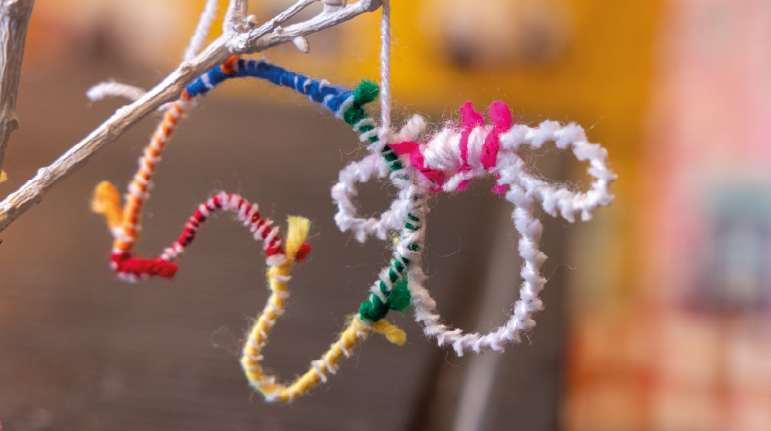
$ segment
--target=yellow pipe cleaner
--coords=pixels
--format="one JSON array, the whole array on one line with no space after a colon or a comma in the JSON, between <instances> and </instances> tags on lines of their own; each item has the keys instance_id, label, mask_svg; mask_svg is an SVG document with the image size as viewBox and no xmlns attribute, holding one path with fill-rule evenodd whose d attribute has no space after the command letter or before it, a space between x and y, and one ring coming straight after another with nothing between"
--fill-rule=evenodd
<instances>
[{"instance_id":1,"label":"yellow pipe cleaner","mask_svg":"<svg viewBox=\"0 0 771 431\"><path fill-rule=\"evenodd\" d=\"M350 318L346 328L327 352L323 354L320 360L312 361L312 365L306 373L287 386L277 382L275 376L266 375L260 363L262 357L260 353L267 341L267 335L277 320L284 312L285 302L288 297L287 284L290 278L289 274L297 253L307 237L310 225L309 220L301 217L289 217L287 237L285 244L287 260L284 264L271 266L267 273L271 294L262 313L249 331L243 350L241 364L250 385L258 391L269 401L287 402L299 396L305 395L313 388L321 383L326 382L328 373L336 374L337 362L344 357L349 357L354 347L366 338L371 331L384 334L389 341L402 346L406 340L406 335L402 330L382 319L374 323L363 321L357 316Z\"/></svg>"},{"instance_id":2,"label":"yellow pipe cleaner","mask_svg":"<svg viewBox=\"0 0 771 431\"><path fill-rule=\"evenodd\" d=\"M122 221L123 215L120 205L120 197L118 192L114 185L108 181L103 181L95 188L94 195L92 202L92 211L104 216L110 229L112 230L120 226Z\"/></svg>"}]
</instances>

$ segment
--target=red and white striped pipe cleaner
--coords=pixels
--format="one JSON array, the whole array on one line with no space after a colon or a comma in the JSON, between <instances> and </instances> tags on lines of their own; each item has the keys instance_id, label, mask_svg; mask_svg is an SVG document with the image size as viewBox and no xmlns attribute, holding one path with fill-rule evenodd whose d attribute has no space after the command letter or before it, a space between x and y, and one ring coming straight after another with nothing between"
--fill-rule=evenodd
<instances>
[{"instance_id":1,"label":"red and white striped pipe cleaner","mask_svg":"<svg viewBox=\"0 0 771 431\"><path fill-rule=\"evenodd\" d=\"M188 222L179 238L157 258L153 259L134 258L130 252L117 252L112 254L112 267L117 273L119 278L125 281L134 281L146 279L153 275L164 277L173 277L178 269L177 264L173 262L193 241L198 231L207 219L215 212L221 209L235 213L238 219L253 235L254 239L263 241L266 258L266 263L270 266L282 265L286 260L286 253L278 233L280 228L272 227L273 221L261 218L257 203L251 203L237 194L229 194L225 192L219 192L200 205ZM296 260L302 260L310 250L310 246L305 242L297 253Z\"/></svg>"},{"instance_id":2,"label":"red and white striped pipe cleaner","mask_svg":"<svg viewBox=\"0 0 771 431\"><path fill-rule=\"evenodd\" d=\"M149 145L145 148L143 156L139 159L139 168L129 185L120 225L111 230L115 239L113 245L113 254L129 252L137 241L141 225L141 210L145 200L149 198L149 190L156 165L160 160L160 156L183 114L194 106L194 98L185 90L181 95L179 100L172 102L166 111L162 120L154 132ZM231 75L236 73L239 56L231 56L221 67L222 71Z\"/></svg>"}]
</instances>

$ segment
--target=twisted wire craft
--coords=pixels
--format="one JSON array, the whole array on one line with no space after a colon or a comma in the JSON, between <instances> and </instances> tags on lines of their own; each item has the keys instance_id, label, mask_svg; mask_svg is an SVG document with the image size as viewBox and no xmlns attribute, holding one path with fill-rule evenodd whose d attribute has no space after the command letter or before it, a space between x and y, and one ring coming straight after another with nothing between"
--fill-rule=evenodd
<instances>
[{"instance_id":1,"label":"twisted wire craft","mask_svg":"<svg viewBox=\"0 0 771 431\"><path fill-rule=\"evenodd\" d=\"M556 122L545 121L537 128L513 124L509 107L502 102L494 102L490 108L491 126L485 125L483 116L468 103L461 108L462 125L449 124L422 144L412 142L425 129L425 120L414 116L392 143L379 142L377 124L362 110L343 116L361 135L361 141L371 141L369 148L372 154L361 161L351 163L341 171L340 180L332 189L332 195L339 207L335 219L342 231L351 230L360 242L373 233L383 240L390 229L402 232L390 265L382 270L379 279L371 288L372 294L360 307L359 317L364 320L381 320L390 309L400 309L407 292L416 311L416 320L424 325L424 334L437 338L439 345L450 344L458 355L469 349L478 352L487 349L501 351L506 342L520 342L520 331L531 329L535 324L532 315L544 307L538 296L546 281L539 271L546 257L538 248L543 225L531 215L537 200L547 213L574 222L576 213L581 213L583 221L590 219L592 210L612 202L608 187L616 177L607 166L607 151L598 144L589 143L582 128L573 123L563 127ZM464 191L470 179L493 174L497 180L493 192L502 193L516 206L512 216L516 230L520 233L519 252L524 261L520 297L508 322L485 335L469 334L441 323L441 318L435 311L436 304L422 284L426 277L418 263L425 233L426 200L429 191ZM578 160L590 162L589 173L595 179L589 192L574 192L564 187L556 187L530 173L518 151L524 144L537 149L550 140L560 149L571 149ZM355 183L370 180L375 174L382 178L390 170L391 183L399 190L398 197L381 217L364 219L358 216L351 198L356 194ZM374 99L377 93L376 85L365 81L356 90L360 107ZM295 74L273 66L272 82L298 89L291 77Z\"/></svg>"},{"instance_id":2,"label":"twisted wire craft","mask_svg":"<svg viewBox=\"0 0 771 431\"><path fill-rule=\"evenodd\" d=\"M118 193L114 186L106 180L97 186L92 206L94 211L105 215L114 238L112 253L113 268L121 279L132 281L154 275L165 277L173 277L177 267L144 259L136 259L131 255L131 251L138 238L141 227L141 210L148 195L156 165L160 162L162 153L171 135L185 112L194 106L194 97L185 89L177 101L171 103L166 110L150 141L139 160L139 168L129 185L124 208L120 209ZM233 63L239 59L234 55L222 65L215 68L219 73L233 73Z\"/></svg>"},{"instance_id":3,"label":"twisted wire craft","mask_svg":"<svg viewBox=\"0 0 771 431\"><path fill-rule=\"evenodd\" d=\"M287 253L281 242L278 227L272 227L274 221L260 217L258 204L249 202L238 195L219 192L200 205L189 220L179 238L158 257L154 259L136 259L125 253L113 257L112 267L116 270L121 280L134 281L147 278L150 274L173 278L178 268L174 262L192 242L201 227L212 214L220 209L236 213L238 220L248 227L255 240L262 241L266 257L266 264L272 268L284 265L287 261ZM94 207L99 207L104 212L120 212L118 193L108 194L102 189L104 182L97 189ZM309 244L301 242L300 246L290 257L291 261L303 259L311 249ZM298 221L290 217L290 232ZM108 211L105 207L111 207Z\"/></svg>"},{"instance_id":4,"label":"twisted wire craft","mask_svg":"<svg viewBox=\"0 0 771 431\"><path fill-rule=\"evenodd\" d=\"M134 259L129 251L138 238L139 226L139 213L144 202L148 198L147 189L161 152L181 114L171 115L167 112L140 161L140 167L129 187L126 206L122 211L117 190L107 181L97 186L93 203L94 211L104 214L116 239L113 251L113 267L121 280L134 281L154 275L172 278L178 267L172 262L191 242L197 230L210 212L225 204L227 209L239 212L239 219L253 217L251 228L255 235L264 239L268 265L268 278L271 295L264 310L249 332L241 362L250 384L269 400L288 401L307 392L313 387L327 380L327 374L336 372L336 363L343 357L348 357L353 348L371 332L382 333L395 344L404 344L405 336L402 331L382 319L368 319L352 318L340 337L320 359L313 362L308 372L289 385L277 384L275 377L264 374L259 362L261 358L260 352L267 341L267 335L278 317L283 313L289 267L294 260L294 235L304 229L294 228L291 219L286 251L281 247L277 234L277 229L269 230L270 222L260 219L255 206L253 215L250 207L233 206L240 198L228 198L224 195L216 195L199 208L176 243L156 259ZM260 60L242 60L233 55L226 63L211 70L188 85L180 100L190 106L195 97L203 95L228 78L252 76L265 79L280 85L288 86L353 122L364 115L362 106L377 97L377 85L368 83L356 92L331 86L325 81L319 81L286 71ZM409 306L409 292L404 284L399 292L408 294L397 302L397 294L387 302L391 308L401 310ZM358 128L364 135L364 139L378 140L372 133L373 125L359 124ZM176 114L178 101L169 108ZM306 226L302 239L308 234Z\"/></svg>"},{"instance_id":5,"label":"twisted wire craft","mask_svg":"<svg viewBox=\"0 0 771 431\"><path fill-rule=\"evenodd\" d=\"M607 151L599 145L589 143L582 128L572 123L566 126L547 120L535 128L513 123L510 111L503 102L494 102L488 111L493 125L486 125L483 116L468 103L461 108L462 124L447 123L442 130L420 143L418 139L425 129L425 120L415 115L395 137L387 137L363 108L378 97L378 84L365 80L353 91L291 72L262 60L246 60L232 57L226 63L211 70L188 85L181 99L189 103L231 77L257 77L294 90L319 103L352 126L369 150L369 155L344 167L332 189L332 197L338 208L335 220L341 231L351 231L356 239L363 242L370 234L384 240L390 230L400 232L391 259L370 288L370 293L337 340L303 375L286 386L264 373L259 363L268 332L283 311L289 268L297 256L297 237L307 235L307 227L290 227L285 249L278 253L282 260L269 262L268 279L271 291L268 304L248 335L241 364L252 387L261 392L268 401L289 401L328 379L328 375L337 371L337 363L371 332L383 333L396 345L404 342L404 333L384 320L390 310L402 311L411 306L415 308L415 320L423 325L425 335L437 338L438 345L451 345L459 356L465 351L502 350L505 343L520 341L520 332L534 327L533 314L544 307L538 296L546 281L539 272L546 256L537 249L543 225L531 215L535 202L539 202L547 213L573 222L578 212L585 221L598 206L610 204L612 198L607 189L616 176L607 167ZM520 296L507 323L485 335L469 333L444 325L435 310L436 304L423 284L427 280L421 266L430 193L463 191L471 180L486 175L496 176L493 192L502 194L516 206L512 217L520 236L519 252L524 261ZM590 162L589 174L594 178L591 189L585 193L554 186L532 174L518 150L525 145L537 148L552 140L559 149L571 149L579 160ZM113 251L131 262L129 251L138 233L138 213L149 181L161 148L149 155L156 158L140 164L140 171L129 189L130 217L121 212L114 187L101 184L97 190L94 209L105 214L119 245L130 244ZM355 203L356 183L387 176L398 192L397 197L380 217L359 217ZM113 265L117 273L130 273L136 278L173 275L149 265L130 265L118 262ZM179 241L158 259L169 264L189 242L184 232ZM200 222L195 215L187 227L193 235ZM275 233L266 244L267 255L276 237ZM172 129L159 126L166 139ZM232 200L219 200L232 208Z\"/></svg>"}]
</instances>

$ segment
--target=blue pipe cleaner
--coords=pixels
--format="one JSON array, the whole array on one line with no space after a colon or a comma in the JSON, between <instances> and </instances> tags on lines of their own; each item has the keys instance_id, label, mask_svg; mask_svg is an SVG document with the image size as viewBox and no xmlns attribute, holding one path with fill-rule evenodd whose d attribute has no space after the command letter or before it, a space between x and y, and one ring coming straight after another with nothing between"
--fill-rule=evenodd
<instances>
[{"instance_id":1,"label":"blue pipe cleaner","mask_svg":"<svg viewBox=\"0 0 771 431\"><path fill-rule=\"evenodd\" d=\"M301 74L295 73L269 63L263 60L249 60L239 59L237 71L233 74L226 74L220 66L215 67L199 77L187 86L186 90L190 96L195 97L203 95L227 79L239 77L253 77L267 80L275 84L289 88L308 97L313 101L319 103L337 115L341 115L341 109L349 98L353 97L353 90L331 85L327 82L313 79Z\"/></svg>"}]
</instances>

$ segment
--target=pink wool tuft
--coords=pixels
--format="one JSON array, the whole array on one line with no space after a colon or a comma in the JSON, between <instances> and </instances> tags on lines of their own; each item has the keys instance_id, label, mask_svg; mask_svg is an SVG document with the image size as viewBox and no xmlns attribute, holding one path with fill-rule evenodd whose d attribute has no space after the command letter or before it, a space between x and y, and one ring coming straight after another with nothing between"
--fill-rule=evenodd
<instances>
[{"instance_id":1,"label":"pink wool tuft","mask_svg":"<svg viewBox=\"0 0 771 431\"><path fill-rule=\"evenodd\" d=\"M511 112L508 106L501 101L494 101L489 108L489 115L496 128L500 128L502 132L508 131L513 126L513 120Z\"/></svg>"},{"instance_id":2,"label":"pink wool tuft","mask_svg":"<svg viewBox=\"0 0 771 431\"><path fill-rule=\"evenodd\" d=\"M484 118L482 114L474 110L472 102L468 100L459 110L462 116L462 121L464 128L468 129L472 129L475 127L484 125Z\"/></svg>"},{"instance_id":3,"label":"pink wool tuft","mask_svg":"<svg viewBox=\"0 0 771 431\"><path fill-rule=\"evenodd\" d=\"M462 121L463 129L461 134L460 149L462 164L460 170L461 172L471 170L471 169L468 163L468 142L469 136L475 127L484 126L484 118L481 113L474 110L472 102L468 100L459 110L462 117ZM470 181L468 180L464 180L458 184L456 191L462 191L466 189Z\"/></svg>"},{"instance_id":4,"label":"pink wool tuft","mask_svg":"<svg viewBox=\"0 0 771 431\"><path fill-rule=\"evenodd\" d=\"M496 194L502 194L506 192L506 186L501 184L497 184L492 188L492 192Z\"/></svg>"},{"instance_id":5,"label":"pink wool tuft","mask_svg":"<svg viewBox=\"0 0 771 431\"><path fill-rule=\"evenodd\" d=\"M456 188L456 191L462 191L466 190L467 187L471 180L464 180L460 182Z\"/></svg>"},{"instance_id":6,"label":"pink wool tuft","mask_svg":"<svg viewBox=\"0 0 771 431\"><path fill-rule=\"evenodd\" d=\"M472 102L468 101L459 110L462 116L462 123L463 127L460 146L461 158L463 161L463 166L461 169L469 170L467 161L468 159L468 140L469 136L475 127L484 125L484 119L481 113L477 112L473 108Z\"/></svg>"},{"instance_id":7,"label":"pink wool tuft","mask_svg":"<svg viewBox=\"0 0 771 431\"><path fill-rule=\"evenodd\" d=\"M508 106L504 103L500 101L494 101L489 108L489 115L493 122L494 127L490 134L486 137L484 148L484 152L481 159L484 168L488 170L496 166L497 156L500 145L499 140L500 134L504 133L511 129L513 122L512 116ZM505 186L498 184L491 190L497 194L505 193Z\"/></svg>"},{"instance_id":8,"label":"pink wool tuft","mask_svg":"<svg viewBox=\"0 0 771 431\"><path fill-rule=\"evenodd\" d=\"M437 192L441 190L441 186L444 182L446 173L434 170L425 165L424 157L420 150L419 144L414 142L402 142L404 143L392 144L390 146L393 151L400 155L408 154L410 158L410 164L417 169L434 184L432 191Z\"/></svg>"},{"instance_id":9,"label":"pink wool tuft","mask_svg":"<svg viewBox=\"0 0 771 431\"><path fill-rule=\"evenodd\" d=\"M479 160L484 169L491 172L495 171L500 144L499 139L500 135L509 131L514 123L512 114L507 105L500 101L494 101L489 108L489 115L493 123L492 127L486 137ZM424 156L422 152L427 144L422 148L417 142L402 142L388 145L397 155L409 155L409 164L417 169L432 182L431 192L440 192L446 179L447 172L432 169L426 165ZM466 102L459 110L462 116L461 136L459 145L461 160L457 173L468 172L472 170L468 160L468 140L473 130L478 127L485 127L484 119L481 113L475 111L471 102ZM467 188L471 180L470 178L459 181L454 190L462 191ZM506 185L496 184L491 191L497 194L505 193ZM496 178L500 181L500 177L496 172Z\"/></svg>"}]
</instances>

